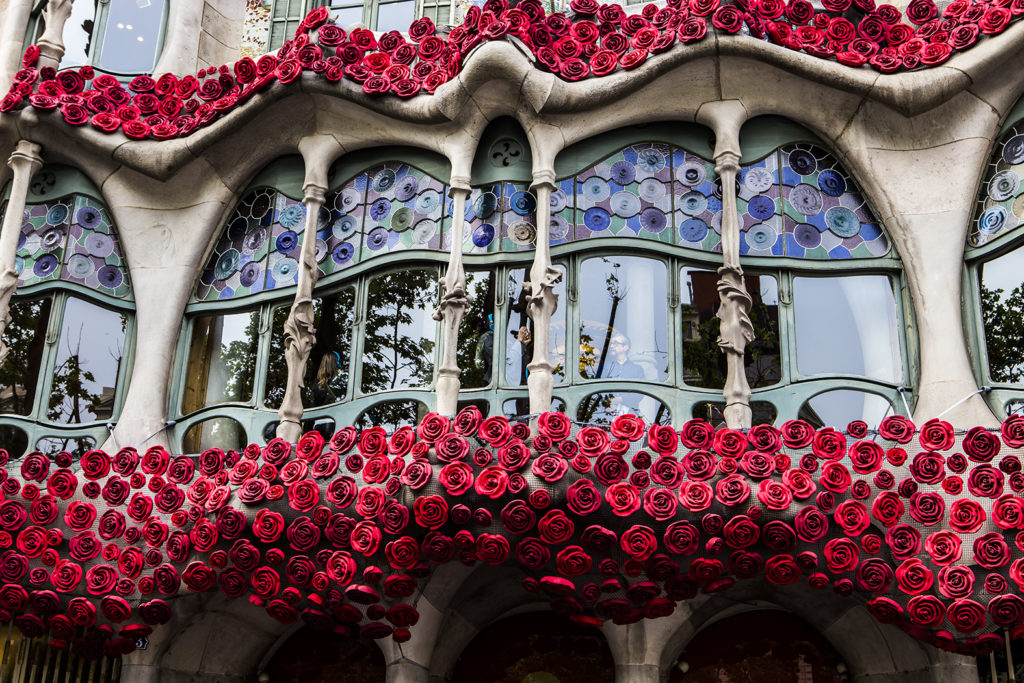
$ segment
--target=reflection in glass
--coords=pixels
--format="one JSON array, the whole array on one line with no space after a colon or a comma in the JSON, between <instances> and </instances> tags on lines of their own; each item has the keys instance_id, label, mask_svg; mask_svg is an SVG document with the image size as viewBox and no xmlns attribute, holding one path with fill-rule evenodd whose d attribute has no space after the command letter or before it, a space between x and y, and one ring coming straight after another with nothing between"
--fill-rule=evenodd
<instances>
[{"instance_id":1,"label":"reflection in glass","mask_svg":"<svg viewBox=\"0 0 1024 683\"><path fill-rule=\"evenodd\" d=\"M52 298L10 301L11 320L4 332L3 339L9 350L8 356L0 371L0 412L24 415L32 414L40 371L40 366L45 346L42 342L45 338L50 315Z\"/></svg>"},{"instance_id":2,"label":"reflection in glass","mask_svg":"<svg viewBox=\"0 0 1024 683\"><path fill-rule=\"evenodd\" d=\"M352 331L355 317L355 293L351 287L337 293L313 300L315 335L315 340L307 363L302 393L303 405L309 407L331 404L343 400L346 396L348 386ZM280 408L287 384L287 365L285 355L285 340L284 325L290 310L290 306L281 306L274 309L267 373L265 404L271 408Z\"/></svg>"},{"instance_id":3,"label":"reflection in glass","mask_svg":"<svg viewBox=\"0 0 1024 683\"><path fill-rule=\"evenodd\" d=\"M216 447L226 450L232 449L240 451L247 445L246 432L240 423L230 418L224 417L217 417L191 425L182 439L182 446L184 454L193 454L200 453L209 448Z\"/></svg>"},{"instance_id":4,"label":"reflection in glass","mask_svg":"<svg viewBox=\"0 0 1024 683\"><path fill-rule=\"evenodd\" d=\"M1024 379L1024 249L1019 249L985 263L979 268L982 319L985 333L985 340L990 378L996 382L1019 383Z\"/></svg>"},{"instance_id":5,"label":"reflection in glass","mask_svg":"<svg viewBox=\"0 0 1024 683\"><path fill-rule=\"evenodd\" d=\"M475 406L480 412L483 417L489 416L490 405L488 400L471 400L469 401L459 401L457 404L457 412L459 412L465 408L471 406Z\"/></svg>"},{"instance_id":6,"label":"reflection in glass","mask_svg":"<svg viewBox=\"0 0 1024 683\"><path fill-rule=\"evenodd\" d=\"M533 359L533 346L532 342L533 322L528 316L526 303L528 294L524 289L524 283L529 283L529 270L521 268L509 270L507 295L506 344L505 381L508 385L517 386L526 385L528 371L527 366ZM565 298L565 268L557 264L556 267L563 275L554 286L553 291L557 298L556 308L552 315L548 350L550 362L554 365L553 375L556 384L563 382L565 378L565 359L566 331L564 302Z\"/></svg>"},{"instance_id":7,"label":"reflection in glass","mask_svg":"<svg viewBox=\"0 0 1024 683\"><path fill-rule=\"evenodd\" d=\"M47 408L47 418L58 423L77 423L111 419L113 412L116 388L121 370L128 317L124 314L99 307L79 299L69 298L65 306L60 333L57 342L57 352Z\"/></svg>"},{"instance_id":8,"label":"reflection in glass","mask_svg":"<svg viewBox=\"0 0 1024 683\"><path fill-rule=\"evenodd\" d=\"M147 73L153 70L156 60L156 54L164 12L164 0L110 0L109 9L106 17L104 34L97 65L100 69L117 73Z\"/></svg>"},{"instance_id":9,"label":"reflection in glass","mask_svg":"<svg viewBox=\"0 0 1024 683\"><path fill-rule=\"evenodd\" d=\"M427 413L426 405L418 401L391 401L375 404L359 416L355 424L356 428L363 429L376 426L383 427L388 434L396 431L399 427L407 425L415 427Z\"/></svg>"},{"instance_id":10,"label":"reflection in glass","mask_svg":"<svg viewBox=\"0 0 1024 683\"><path fill-rule=\"evenodd\" d=\"M61 68L75 67L84 65L89 63L89 54L92 47L92 38L95 28L95 17L99 3L91 2L77 2L71 4L71 13L64 25L62 33L62 39L65 45L65 51L60 64ZM40 36L44 28L44 22L41 17L38 23Z\"/></svg>"},{"instance_id":11,"label":"reflection in glass","mask_svg":"<svg viewBox=\"0 0 1024 683\"><path fill-rule=\"evenodd\" d=\"M580 281L585 285L580 292L581 320L579 370L583 379L612 378L664 381L668 375L668 347L666 269L664 262L638 257L602 257L589 259L583 262Z\"/></svg>"},{"instance_id":12,"label":"reflection in glass","mask_svg":"<svg viewBox=\"0 0 1024 683\"><path fill-rule=\"evenodd\" d=\"M577 412L577 420L583 423L608 426L618 416L632 414L640 417L648 424L657 424L668 425L671 421L670 412L666 406L656 399L645 394L632 392L593 393L582 401Z\"/></svg>"},{"instance_id":13,"label":"reflection in glass","mask_svg":"<svg viewBox=\"0 0 1024 683\"><path fill-rule=\"evenodd\" d=\"M224 315L207 315L197 317L193 324L187 368L186 382L182 404L182 412L188 414L205 406L225 402L246 402L251 398L256 364L260 315L258 310Z\"/></svg>"},{"instance_id":14,"label":"reflection in glass","mask_svg":"<svg viewBox=\"0 0 1024 683\"><path fill-rule=\"evenodd\" d=\"M458 365L461 370L460 380L462 388L478 388L490 385L492 376L494 341L494 303L493 284L495 279L492 272L488 271L466 272L466 292L472 298L472 302L466 312L460 327L457 357Z\"/></svg>"},{"instance_id":15,"label":"reflection in glass","mask_svg":"<svg viewBox=\"0 0 1024 683\"><path fill-rule=\"evenodd\" d=\"M36 443L35 449L49 456L65 451L76 457L81 457L86 452L96 448L96 440L87 436L65 437L50 436L39 439Z\"/></svg>"},{"instance_id":16,"label":"reflection in glass","mask_svg":"<svg viewBox=\"0 0 1024 683\"><path fill-rule=\"evenodd\" d=\"M717 428L726 426L724 415L724 410L727 405L723 402L701 401L694 404L691 414L694 419L703 419ZM752 413L752 424L774 424L777 417L777 410L772 403L765 401L752 401L750 405Z\"/></svg>"},{"instance_id":17,"label":"reflection in glass","mask_svg":"<svg viewBox=\"0 0 1024 683\"><path fill-rule=\"evenodd\" d=\"M361 381L361 390L365 393L397 388L427 386L432 382L436 326L432 314L436 304L436 272L432 270L408 270L379 276L370 281L368 292L368 308L365 325Z\"/></svg>"},{"instance_id":18,"label":"reflection in glass","mask_svg":"<svg viewBox=\"0 0 1024 683\"><path fill-rule=\"evenodd\" d=\"M380 32L386 32L394 30L401 31L408 31L410 24L414 18L415 0L402 0L379 5L376 30Z\"/></svg>"},{"instance_id":19,"label":"reflection in glass","mask_svg":"<svg viewBox=\"0 0 1024 683\"><path fill-rule=\"evenodd\" d=\"M521 397L523 398L509 399L503 402L502 407L503 415L510 420L530 415L528 397ZM557 397L553 397L550 410L552 412L565 412L566 408L565 401Z\"/></svg>"},{"instance_id":20,"label":"reflection in glass","mask_svg":"<svg viewBox=\"0 0 1024 683\"><path fill-rule=\"evenodd\" d=\"M1011 400L1006 403L1004 407L1005 415L1008 417L1015 414L1024 414L1024 401L1018 400Z\"/></svg>"},{"instance_id":21,"label":"reflection in glass","mask_svg":"<svg viewBox=\"0 0 1024 683\"><path fill-rule=\"evenodd\" d=\"M816 428L831 426L839 429L855 420L862 420L871 426L877 426L886 415L892 413L893 407L885 398L876 394L846 389L828 391L815 396L804 403L799 412L799 418L808 422Z\"/></svg>"},{"instance_id":22,"label":"reflection in glass","mask_svg":"<svg viewBox=\"0 0 1024 683\"><path fill-rule=\"evenodd\" d=\"M8 425L0 425L0 449L5 450L10 458L14 459L19 458L27 452L28 448L28 437L24 431L16 427Z\"/></svg>"},{"instance_id":23,"label":"reflection in glass","mask_svg":"<svg viewBox=\"0 0 1024 683\"><path fill-rule=\"evenodd\" d=\"M798 370L802 375L825 374L851 374L894 383L902 380L902 368L894 291L890 277L882 275L850 276L822 278L797 277L793 279Z\"/></svg>"},{"instance_id":24,"label":"reflection in glass","mask_svg":"<svg viewBox=\"0 0 1024 683\"><path fill-rule=\"evenodd\" d=\"M361 2L355 4L349 0L332 0L329 4L331 10L331 14L335 16L334 23L343 28L347 28L353 24L362 22L363 18L363 6Z\"/></svg>"},{"instance_id":25,"label":"reflection in glass","mask_svg":"<svg viewBox=\"0 0 1024 683\"><path fill-rule=\"evenodd\" d=\"M329 440L336 430L336 423L334 419L327 417L319 417L321 418L307 419L302 420L300 425L302 434L313 431L317 431L324 437L325 441ZM263 429L263 440L267 442L275 438L280 421L274 420L266 424Z\"/></svg>"}]
</instances>

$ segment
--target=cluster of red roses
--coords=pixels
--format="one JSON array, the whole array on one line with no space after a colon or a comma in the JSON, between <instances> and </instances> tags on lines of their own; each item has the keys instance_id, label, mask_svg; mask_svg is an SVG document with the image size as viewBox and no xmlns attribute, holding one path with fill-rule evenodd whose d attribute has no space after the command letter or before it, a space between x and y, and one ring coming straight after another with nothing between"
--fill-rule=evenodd
<instances>
[{"instance_id":1,"label":"cluster of red roses","mask_svg":"<svg viewBox=\"0 0 1024 683\"><path fill-rule=\"evenodd\" d=\"M1024 419L1014 415L998 434L976 427L959 440L949 424L933 419L919 430L905 417L888 417L871 439L863 422L850 423L845 434L830 428L816 430L801 420L739 432L692 419L679 431L621 415L608 430L590 426L577 429L563 413L545 413L532 437L527 426L467 408L452 420L435 414L388 437L382 428L342 428L327 442L313 431L293 446L279 439L238 452L209 449L197 457L171 456L162 448L87 453L75 464L69 454L32 453L0 470L0 622L12 621L29 638L45 635L85 656L132 651L134 639L172 616L166 599L182 593L217 590L233 598L247 597L277 619L375 638L409 639L419 613L406 601L437 565L451 562L519 565L526 590L548 594L552 609L586 623L625 623L672 614L677 602L728 588L738 580L760 576L778 586L804 581L814 588L869 595L868 609L881 621L897 623L916 637L949 649L978 654L1002 643L992 628L1024 631L1024 502L1021 457L1000 450L1024 448Z\"/></svg>"},{"instance_id":2,"label":"cluster of red roses","mask_svg":"<svg viewBox=\"0 0 1024 683\"><path fill-rule=\"evenodd\" d=\"M809 0L740 0L725 5L719 0L668 0L667 6L645 5L640 13L627 15L622 6L589 0L571 0L572 15L546 12L541 0L524 0L510 10L507 0L487 0L483 7L471 6L462 23L443 38L428 17L413 21L406 37L394 30L378 37L364 28L347 32L329 22L328 8L318 7L307 15L290 41L273 54L239 60L234 66L204 69L196 76L137 76L125 89L112 75L97 75L90 66L58 72L48 66L37 70L39 48L30 45L10 90L0 102L0 112L10 111L26 103L39 110L60 109L65 121L73 125L89 124L108 133L120 129L131 139L183 137L235 107L274 82L288 83L311 71L334 83L345 78L358 82L367 94L392 93L402 98L433 91L460 71L464 56L482 42L514 36L523 41L543 67L569 81L638 67L651 56L705 37L709 24L722 33L738 33L745 25L751 35L788 48L854 66L868 65L884 73L939 64L975 43L982 34L997 35L1024 12L1024 0L953 0L939 17L934 0L911 0L904 17L892 4L876 6L874 0L823 0L824 11L817 13Z\"/></svg>"}]
</instances>

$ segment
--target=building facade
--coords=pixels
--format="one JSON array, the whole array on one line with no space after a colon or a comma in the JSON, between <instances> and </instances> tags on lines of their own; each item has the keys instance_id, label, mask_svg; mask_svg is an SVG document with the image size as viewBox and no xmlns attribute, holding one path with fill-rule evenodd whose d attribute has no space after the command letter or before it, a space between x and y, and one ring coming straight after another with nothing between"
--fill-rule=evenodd
<instances>
[{"instance_id":1,"label":"building facade","mask_svg":"<svg viewBox=\"0 0 1024 683\"><path fill-rule=\"evenodd\" d=\"M699 561L738 561L691 497L721 481L746 450L684 436L700 419L727 435L798 420L811 428L884 443L887 459L862 472L868 506L889 488L874 475L907 476L906 506L922 491L953 507L964 468L931 479L910 465L921 453L969 451L970 427L991 434L1023 405L1024 275L1020 267L1024 153L1024 36L1018 3L910 3L878 30L889 10L863 4L682 3L606 8L398 1L316 3L188 0L140 3L7 0L0 8L0 82L15 84L0 108L6 208L0 238L0 307L6 309L0 387L0 444L10 456L11 481L31 482L30 453L46 454L46 471L31 495L15 484L4 495L28 508L42 487L61 509L63 536L98 533L116 549L78 561L78 575L137 546L140 565L119 594L147 625L120 635L146 646L74 666L40 645L46 632L86 662L95 615L60 632L51 609L3 606L25 636L8 629L3 676L77 675L134 682L340 680L688 681L727 671L739 680L976 681L990 675L981 656L1017 634L1017 616L953 632L954 612L929 627L886 615L879 597L830 564L822 591L814 560L790 548L806 575L793 583L759 572L730 586L682 572L678 563L659 578L647 555L592 552L579 576L626 607L569 597L513 562L488 561L480 539L515 536L505 497L480 493L488 458L511 458L505 439L472 435L479 500L443 561L409 563L416 591L379 595L401 562L371 568L377 545L357 561L361 579L335 577L328 541L258 546L283 575L301 546L310 566L339 587L321 610L302 600L333 590L293 578L264 595L250 566L242 598L197 576L244 564L224 531L205 548L194 530L230 507L252 526L266 510L294 522L299 510L329 538L338 504L327 481L339 468L338 430L384 428L394 485L345 459L352 480L421 518L413 499L453 493L433 481L420 492L394 434L413 434L437 478L446 460L429 427L438 416L502 417L533 463L518 490L540 517L569 505L565 487L591 470L565 449L561 473L546 480L536 435L559 443L541 413L564 412L577 443L610 429L625 480L650 493L651 455L680 458L674 488L669 519L704 523ZM979 603L1016 593L1016 522L1004 522L971 475L971 495L986 505L988 520L961 533L965 549L987 532L1005 539L1006 559L993 567L963 559L972 585L941 597ZM27 586L26 601L56 581L69 545L59 537L4 583ZM302 435L336 457L329 474L271 461L276 436L294 444ZM892 416L951 425L950 442L902 441L877 426ZM103 512L124 505L128 483L158 499L113 537L102 536ZM776 505L756 492L750 517L787 525L810 500ZM810 447L785 430L773 449L780 477ZM598 519L624 538L643 512L620 513L601 474L600 490L616 515ZM230 479L248 453L272 468L254 499L244 492L257 471ZM295 505L290 486L301 479L319 488L324 517ZM146 462L161 449L195 461L186 479ZM685 434L659 450L659 429L630 436L626 414ZM1022 445L1002 430L1007 496L1017 500L1013 463ZM51 462L83 481L62 497L49 475ZM717 453L724 464L704 477L686 451ZM74 596L102 600L86 583L55 593L59 610ZM145 453L139 482L117 464L126 452ZM226 497L215 507L194 483L194 468ZM7 529L7 560L23 537L24 514ZM91 500L100 508L82 527L68 510ZM934 525L915 511L902 519L920 535ZM382 456L361 439L349 458ZM111 476L127 488L117 503L107 497ZM191 539L176 553L167 532ZM893 526L874 516L879 541Z\"/></svg>"}]
</instances>

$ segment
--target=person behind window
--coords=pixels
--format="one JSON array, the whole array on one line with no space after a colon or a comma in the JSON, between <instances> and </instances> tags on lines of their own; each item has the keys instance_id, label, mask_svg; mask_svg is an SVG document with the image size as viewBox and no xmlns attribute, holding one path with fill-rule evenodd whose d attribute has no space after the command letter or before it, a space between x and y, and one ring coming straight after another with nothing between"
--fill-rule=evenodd
<instances>
[{"instance_id":1,"label":"person behind window","mask_svg":"<svg viewBox=\"0 0 1024 683\"><path fill-rule=\"evenodd\" d=\"M609 361L605 363L600 374L601 378L644 379L643 368L629 359L630 343L628 337L620 333L614 333L609 344Z\"/></svg>"},{"instance_id":2,"label":"person behind window","mask_svg":"<svg viewBox=\"0 0 1024 683\"><path fill-rule=\"evenodd\" d=\"M318 406L336 402L338 400L330 384L338 374L341 360L339 352L333 351L323 355L318 369L315 386L312 393L313 406Z\"/></svg>"}]
</instances>

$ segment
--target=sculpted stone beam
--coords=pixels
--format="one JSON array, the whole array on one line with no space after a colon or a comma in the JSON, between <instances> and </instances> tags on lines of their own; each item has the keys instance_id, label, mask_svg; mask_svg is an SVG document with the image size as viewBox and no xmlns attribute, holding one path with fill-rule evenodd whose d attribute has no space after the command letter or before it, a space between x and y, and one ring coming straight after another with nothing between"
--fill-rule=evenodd
<instances>
[{"instance_id":1,"label":"sculpted stone beam","mask_svg":"<svg viewBox=\"0 0 1024 683\"><path fill-rule=\"evenodd\" d=\"M558 298L552 289L561 277L561 272L553 266L550 253L550 214L549 210L551 193L556 187L553 168L534 172L533 188L536 194L537 217L536 251L530 274L530 283L524 283L524 290L528 287L527 296L527 312L533 323L533 359L528 365L529 375L527 380L531 415L550 411L552 398L554 365L549 358L548 350L552 315L556 308Z\"/></svg>"},{"instance_id":2,"label":"sculpted stone beam","mask_svg":"<svg viewBox=\"0 0 1024 683\"><path fill-rule=\"evenodd\" d=\"M723 391L726 405L724 415L728 428L750 428L752 420L750 404L751 390L745 374L744 359L746 345L755 338L749 314L752 301L746 290L739 258L740 229L737 208L736 183L740 157L739 132L745 117L745 110L737 100L727 100L704 105L698 113L698 120L710 125L715 130L716 144L715 155L716 169L722 189L722 242L723 264L718 270L719 275L718 288L721 307L716 315L721 322L718 344L727 357L727 374Z\"/></svg>"},{"instance_id":3,"label":"sculpted stone beam","mask_svg":"<svg viewBox=\"0 0 1024 683\"><path fill-rule=\"evenodd\" d=\"M434 314L434 319L442 322L442 357L438 372L437 395L437 411L443 415L454 415L457 411L461 372L457 360L458 338L461 322L473 299L466 293L466 278L462 256L462 240L466 201L470 193L469 178L452 176L450 193L453 203L452 237L447 271L441 280L442 290L441 301Z\"/></svg>"},{"instance_id":4,"label":"sculpted stone beam","mask_svg":"<svg viewBox=\"0 0 1024 683\"><path fill-rule=\"evenodd\" d=\"M21 139L7 162L13 172L11 193L0 231L0 335L2 335L11 320L9 309L10 300L16 288L17 282L17 274L15 270L15 261L25 208L27 194L32 176L42 166L41 147L37 144ZM3 366L10 349L0 340L0 366Z\"/></svg>"}]
</instances>

